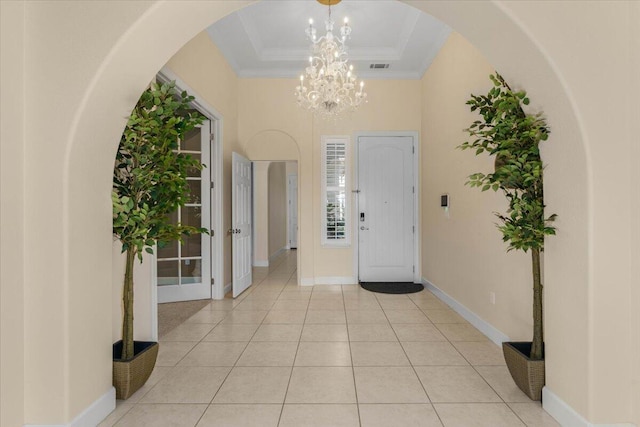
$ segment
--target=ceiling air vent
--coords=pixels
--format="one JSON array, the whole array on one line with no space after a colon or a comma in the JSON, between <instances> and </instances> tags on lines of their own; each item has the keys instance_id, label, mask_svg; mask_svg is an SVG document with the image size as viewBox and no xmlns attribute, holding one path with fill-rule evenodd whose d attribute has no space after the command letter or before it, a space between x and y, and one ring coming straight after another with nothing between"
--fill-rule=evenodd
<instances>
[{"instance_id":1,"label":"ceiling air vent","mask_svg":"<svg viewBox=\"0 0 640 427\"><path fill-rule=\"evenodd\" d=\"M390 64L386 63L388 64L377 63L379 64L370 64L370 69L385 69L389 68Z\"/></svg>"}]
</instances>

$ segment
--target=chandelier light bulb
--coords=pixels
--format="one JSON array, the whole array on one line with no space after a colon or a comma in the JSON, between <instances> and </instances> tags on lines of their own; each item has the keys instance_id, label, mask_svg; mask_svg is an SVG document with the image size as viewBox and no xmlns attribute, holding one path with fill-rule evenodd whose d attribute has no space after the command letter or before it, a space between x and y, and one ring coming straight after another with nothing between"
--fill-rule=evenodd
<instances>
[{"instance_id":1,"label":"chandelier light bulb","mask_svg":"<svg viewBox=\"0 0 640 427\"><path fill-rule=\"evenodd\" d=\"M313 24L313 19L311 18L310 17L308 21L310 26L314 25Z\"/></svg>"},{"instance_id":2,"label":"chandelier light bulb","mask_svg":"<svg viewBox=\"0 0 640 427\"><path fill-rule=\"evenodd\" d=\"M344 19L344 24L347 25L349 21L349 19L350 18L346 17Z\"/></svg>"}]
</instances>

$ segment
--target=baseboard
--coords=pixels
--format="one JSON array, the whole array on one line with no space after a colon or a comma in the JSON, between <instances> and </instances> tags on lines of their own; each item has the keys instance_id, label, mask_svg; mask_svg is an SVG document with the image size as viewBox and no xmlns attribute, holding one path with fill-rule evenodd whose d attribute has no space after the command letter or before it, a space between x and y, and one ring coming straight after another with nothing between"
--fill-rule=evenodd
<instances>
[{"instance_id":1,"label":"baseboard","mask_svg":"<svg viewBox=\"0 0 640 427\"><path fill-rule=\"evenodd\" d=\"M232 284L231 282L227 284L226 284L224 288L224 295L232 291Z\"/></svg>"},{"instance_id":2,"label":"baseboard","mask_svg":"<svg viewBox=\"0 0 640 427\"><path fill-rule=\"evenodd\" d=\"M311 286L334 285L354 285L358 283L356 278L353 276L318 276L320 277L306 278L301 278L301 286Z\"/></svg>"},{"instance_id":3,"label":"baseboard","mask_svg":"<svg viewBox=\"0 0 640 427\"><path fill-rule=\"evenodd\" d=\"M356 284L357 280L352 276L326 276L322 277L314 277L314 285L347 285Z\"/></svg>"},{"instance_id":4,"label":"baseboard","mask_svg":"<svg viewBox=\"0 0 640 427\"><path fill-rule=\"evenodd\" d=\"M269 260L255 260L253 266L256 267L268 267L269 265Z\"/></svg>"},{"instance_id":5,"label":"baseboard","mask_svg":"<svg viewBox=\"0 0 640 427\"><path fill-rule=\"evenodd\" d=\"M510 341L508 336L487 322L463 305L440 289L428 280L422 277L422 282L426 288L432 292L437 297L449 306L460 315L468 321L485 335L492 341L500 347L504 341Z\"/></svg>"},{"instance_id":6,"label":"baseboard","mask_svg":"<svg viewBox=\"0 0 640 427\"><path fill-rule=\"evenodd\" d=\"M551 391L548 387L544 387L542 396L543 408L548 413L563 427L637 427L633 424L624 423L612 424L594 424L587 421L571 407ZM426 288L460 315L468 321L485 335L492 341L498 345L505 341L510 341L508 336L478 316L473 312L423 277L422 281Z\"/></svg>"},{"instance_id":7,"label":"baseboard","mask_svg":"<svg viewBox=\"0 0 640 427\"><path fill-rule=\"evenodd\" d=\"M106 418L116 407L115 388L111 387L105 394L100 397L71 421L70 423L62 425L34 425L32 424L26 425L23 427L89 427L96 426Z\"/></svg>"},{"instance_id":8,"label":"baseboard","mask_svg":"<svg viewBox=\"0 0 640 427\"><path fill-rule=\"evenodd\" d=\"M562 427L635 427L635 425L630 423L598 424L590 423L547 387L545 386L542 392L543 409L552 416Z\"/></svg>"},{"instance_id":9,"label":"baseboard","mask_svg":"<svg viewBox=\"0 0 640 427\"><path fill-rule=\"evenodd\" d=\"M269 256L269 262L273 261L275 259L287 250L286 246L284 246Z\"/></svg>"}]
</instances>

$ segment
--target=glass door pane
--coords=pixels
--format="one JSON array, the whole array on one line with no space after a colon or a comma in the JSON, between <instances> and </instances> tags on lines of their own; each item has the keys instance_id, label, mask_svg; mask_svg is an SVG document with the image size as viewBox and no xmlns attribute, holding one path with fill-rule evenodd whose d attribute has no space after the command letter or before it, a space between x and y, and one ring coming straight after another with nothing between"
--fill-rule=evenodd
<instances>
[{"instance_id":1,"label":"glass door pane","mask_svg":"<svg viewBox=\"0 0 640 427\"><path fill-rule=\"evenodd\" d=\"M198 234L184 237L183 245L176 241L169 243L162 248L158 248L157 255L157 266L158 286L176 286L201 283L203 280L202 271L203 247L202 249L203 235ZM203 207L202 203L203 181L201 171L193 169L188 172L187 179L190 191L188 202L170 215L170 221L174 224L178 223L199 228L203 226ZM199 160L202 158L202 128L195 128L187 134L177 150L178 153L187 153Z\"/></svg>"}]
</instances>

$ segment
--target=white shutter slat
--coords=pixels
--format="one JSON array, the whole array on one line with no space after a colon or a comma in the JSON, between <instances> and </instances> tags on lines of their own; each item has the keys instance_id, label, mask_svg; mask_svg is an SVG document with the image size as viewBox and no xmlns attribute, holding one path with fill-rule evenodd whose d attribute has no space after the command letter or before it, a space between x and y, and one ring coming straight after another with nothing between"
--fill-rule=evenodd
<instances>
[{"instance_id":1,"label":"white shutter slat","mask_svg":"<svg viewBox=\"0 0 640 427\"><path fill-rule=\"evenodd\" d=\"M322 237L323 244L344 246L349 241L348 226L348 201L346 196L347 182L347 147L348 137L323 137L322 154L322 173L323 195L322 218L323 222Z\"/></svg>"}]
</instances>

